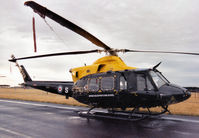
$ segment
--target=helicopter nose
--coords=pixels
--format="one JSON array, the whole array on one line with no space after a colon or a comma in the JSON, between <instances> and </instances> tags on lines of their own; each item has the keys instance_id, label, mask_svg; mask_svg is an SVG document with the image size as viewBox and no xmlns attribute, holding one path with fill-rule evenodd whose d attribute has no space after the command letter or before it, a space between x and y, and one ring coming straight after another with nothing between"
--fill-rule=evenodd
<instances>
[{"instance_id":1,"label":"helicopter nose","mask_svg":"<svg viewBox=\"0 0 199 138\"><path fill-rule=\"evenodd\" d=\"M191 94L192 93L187 90L184 90L184 94L182 95L183 99L183 101L189 98L190 98Z\"/></svg>"},{"instance_id":2,"label":"helicopter nose","mask_svg":"<svg viewBox=\"0 0 199 138\"><path fill-rule=\"evenodd\" d=\"M161 94L162 94L161 97L164 97L164 95L168 95L166 96L165 97L169 98L165 101L168 101L169 104L177 103L187 100L191 95L191 93L184 88L173 84L167 84L169 85L165 85L160 88Z\"/></svg>"},{"instance_id":3,"label":"helicopter nose","mask_svg":"<svg viewBox=\"0 0 199 138\"><path fill-rule=\"evenodd\" d=\"M186 89L178 86L178 94L177 94L174 96L177 102L181 102L186 100L191 96L191 92L190 92ZM174 87L176 87L175 85Z\"/></svg>"}]
</instances>

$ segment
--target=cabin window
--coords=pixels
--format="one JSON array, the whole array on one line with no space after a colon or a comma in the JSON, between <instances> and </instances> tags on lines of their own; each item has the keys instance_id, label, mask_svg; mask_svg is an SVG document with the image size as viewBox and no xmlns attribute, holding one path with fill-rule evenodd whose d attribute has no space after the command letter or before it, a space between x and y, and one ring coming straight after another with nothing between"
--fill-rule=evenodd
<instances>
[{"instance_id":1,"label":"cabin window","mask_svg":"<svg viewBox=\"0 0 199 138\"><path fill-rule=\"evenodd\" d=\"M74 84L79 87L84 87L87 81L84 79L80 79L82 80L79 80Z\"/></svg>"},{"instance_id":2,"label":"cabin window","mask_svg":"<svg viewBox=\"0 0 199 138\"><path fill-rule=\"evenodd\" d=\"M120 79L120 90L124 90L127 89L127 82L124 77L125 76L121 76Z\"/></svg>"},{"instance_id":3,"label":"cabin window","mask_svg":"<svg viewBox=\"0 0 199 138\"><path fill-rule=\"evenodd\" d=\"M113 90L114 88L114 78L112 77L105 77L101 79L101 89L104 90Z\"/></svg>"},{"instance_id":4,"label":"cabin window","mask_svg":"<svg viewBox=\"0 0 199 138\"><path fill-rule=\"evenodd\" d=\"M99 79L97 78L92 78L88 80L88 90L91 91L98 91L99 89Z\"/></svg>"}]
</instances>

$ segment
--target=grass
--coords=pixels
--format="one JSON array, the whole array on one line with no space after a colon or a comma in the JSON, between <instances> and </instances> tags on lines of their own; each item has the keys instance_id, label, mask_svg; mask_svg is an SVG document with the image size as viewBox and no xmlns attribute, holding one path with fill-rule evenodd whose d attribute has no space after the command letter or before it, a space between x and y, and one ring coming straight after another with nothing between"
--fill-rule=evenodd
<instances>
[{"instance_id":1,"label":"grass","mask_svg":"<svg viewBox=\"0 0 199 138\"><path fill-rule=\"evenodd\" d=\"M80 103L74 99L73 98L65 99L65 96L58 95L50 93L48 93L44 91L35 89L31 89L15 88L0 88L0 98L3 99L10 99L21 100L30 101L45 102L49 103L64 104L76 106L87 106L85 105Z\"/></svg>"},{"instance_id":2,"label":"grass","mask_svg":"<svg viewBox=\"0 0 199 138\"><path fill-rule=\"evenodd\" d=\"M64 104L76 106L87 106L87 105L80 103L74 99L73 98L65 99L65 97L63 96L58 95L45 92L40 90L32 89L14 88L0 88L0 98L3 99L12 99L21 100L34 101L51 103ZM189 115L199 116L199 93L192 93L191 97L187 100L181 103L176 104L169 106L169 110L170 110L172 114ZM153 108L150 110L155 111L159 111L162 109L157 107L158 108Z\"/></svg>"}]
</instances>

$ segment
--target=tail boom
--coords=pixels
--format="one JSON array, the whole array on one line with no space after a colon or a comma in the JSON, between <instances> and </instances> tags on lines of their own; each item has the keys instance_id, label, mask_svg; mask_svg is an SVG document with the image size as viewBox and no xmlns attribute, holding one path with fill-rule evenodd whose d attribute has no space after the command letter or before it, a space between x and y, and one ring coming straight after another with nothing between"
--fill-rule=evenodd
<instances>
[{"instance_id":1,"label":"tail boom","mask_svg":"<svg viewBox=\"0 0 199 138\"><path fill-rule=\"evenodd\" d=\"M16 61L16 66L19 68L20 72L22 75L24 82L22 85L29 87L31 87L37 89L43 90L48 92L61 95L65 95L66 97L67 98L72 96L72 88L74 83L71 81L63 81L65 82L61 81L33 81L23 65L19 65Z\"/></svg>"}]
</instances>

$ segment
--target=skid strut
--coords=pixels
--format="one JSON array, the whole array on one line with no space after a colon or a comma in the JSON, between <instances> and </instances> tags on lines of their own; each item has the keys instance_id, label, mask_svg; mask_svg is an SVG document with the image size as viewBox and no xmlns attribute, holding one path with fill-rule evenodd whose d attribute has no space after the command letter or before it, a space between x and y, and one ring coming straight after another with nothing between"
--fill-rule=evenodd
<instances>
[{"instance_id":1,"label":"skid strut","mask_svg":"<svg viewBox=\"0 0 199 138\"><path fill-rule=\"evenodd\" d=\"M90 111L94 109L96 107L94 106L90 108L87 112L87 114L90 114Z\"/></svg>"}]
</instances>

